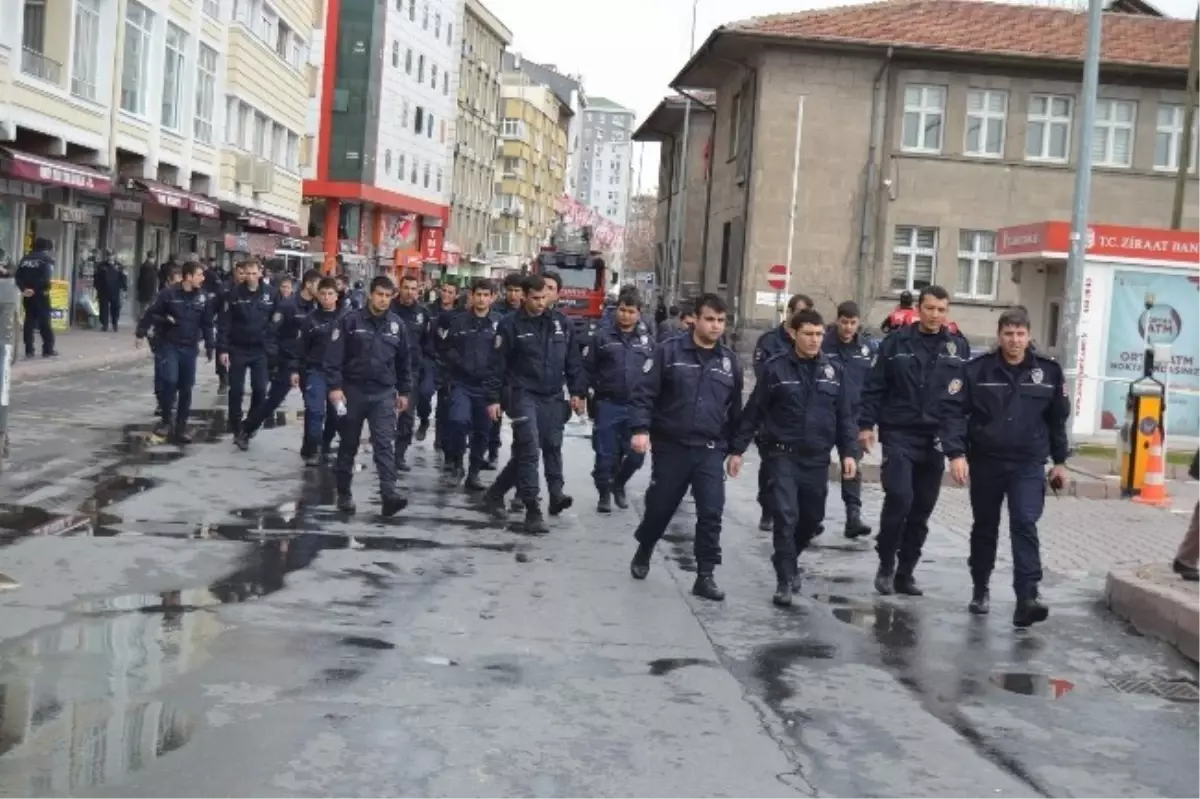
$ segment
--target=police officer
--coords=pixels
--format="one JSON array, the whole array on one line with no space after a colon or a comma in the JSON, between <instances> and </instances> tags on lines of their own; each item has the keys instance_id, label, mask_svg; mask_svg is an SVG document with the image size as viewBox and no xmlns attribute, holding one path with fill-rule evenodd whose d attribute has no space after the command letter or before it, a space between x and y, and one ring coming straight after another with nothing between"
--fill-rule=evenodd
<instances>
[{"instance_id":1,"label":"police officer","mask_svg":"<svg viewBox=\"0 0 1200 799\"><path fill-rule=\"evenodd\" d=\"M102 330L107 332L111 323L112 332L117 332L121 312L122 294L128 291L128 279L123 268L109 251L104 251L101 259L96 265L93 277L93 284L96 294Z\"/></svg>"},{"instance_id":2,"label":"police officer","mask_svg":"<svg viewBox=\"0 0 1200 799\"><path fill-rule=\"evenodd\" d=\"M448 407L446 416L447 432L443 437L446 476L453 484L463 477L463 458L469 438L469 459L466 486L469 490L481 491L485 488L479 476L484 464L493 422L488 410L487 377L492 365L492 358L500 317L491 311L494 291L492 282L479 277L471 285L469 310L453 317L448 334L441 347L441 360L447 386Z\"/></svg>"},{"instance_id":3,"label":"police officer","mask_svg":"<svg viewBox=\"0 0 1200 799\"><path fill-rule=\"evenodd\" d=\"M617 300L617 307L612 322L600 325L591 342L582 349L584 367L589 386L595 397L594 431L592 439L595 459L592 476L598 495L597 512L610 514L614 500L620 509L629 508L624 486L643 464L644 454L631 450L629 403L633 388L640 381L645 363L652 357L655 343L641 318L640 297L635 289L625 289Z\"/></svg>"},{"instance_id":4,"label":"police officer","mask_svg":"<svg viewBox=\"0 0 1200 799\"><path fill-rule=\"evenodd\" d=\"M303 353L303 339L304 321L310 312L307 305L302 308L295 295L285 298L276 294L276 308L271 318L272 336L277 345L274 355L268 354L269 388L264 402L252 406L240 433L235 439L235 445L244 452L248 447L250 439L283 402L292 389L301 387L301 372L305 359Z\"/></svg>"},{"instance_id":5,"label":"police officer","mask_svg":"<svg viewBox=\"0 0 1200 799\"><path fill-rule=\"evenodd\" d=\"M499 520L505 518L504 495L514 487L525 508L525 531L538 535L549 531L539 505L538 448L544 458L551 516L569 508L574 500L564 492L561 446L565 418L562 395L564 385L568 387L574 411L583 412L586 382L570 325L562 316L547 310L546 278L534 273L523 278L523 309L504 318L494 340L493 360L485 387L492 419L500 418L502 405L513 425L512 456L482 497L483 507Z\"/></svg>"},{"instance_id":6,"label":"police officer","mask_svg":"<svg viewBox=\"0 0 1200 799\"><path fill-rule=\"evenodd\" d=\"M436 392L438 401L434 422L441 424L449 402L443 395L438 342L448 334L450 321L459 310L456 304L458 296L458 285L448 281L439 288L439 299L427 306L427 321L423 344L428 377L424 379L419 391L417 412L420 422L415 436L417 441L424 441L428 432L430 415L433 411L432 400ZM434 450L441 451L440 431L435 425Z\"/></svg>"},{"instance_id":7,"label":"police officer","mask_svg":"<svg viewBox=\"0 0 1200 799\"><path fill-rule=\"evenodd\" d=\"M269 376L269 365L278 355L275 314L278 306L277 296L271 288L261 283L261 267L255 260L241 263L242 282L234 286L223 301L218 321L217 351L219 360L229 371L230 386L228 394L228 424L238 447L244 449L248 438L242 432L242 401L248 372L251 388L251 412L265 401Z\"/></svg>"},{"instance_id":8,"label":"police officer","mask_svg":"<svg viewBox=\"0 0 1200 799\"><path fill-rule=\"evenodd\" d=\"M167 369L164 363L165 351L161 344L163 330L157 324L148 324L145 333L145 338L150 348L153 358L154 392L156 403L154 415L161 418L165 393L163 379ZM182 268L177 265L168 270L168 288L178 285L182 282ZM215 306L210 304L210 320L215 314ZM142 316L148 311L153 301L145 305ZM206 303L212 302L206 298Z\"/></svg>"},{"instance_id":9,"label":"police officer","mask_svg":"<svg viewBox=\"0 0 1200 799\"><path fill-rule=\"evenodd\" d=\"M726 323L726 305L718 295L705 293L696 300L696 323L691 335L677 335L661 344L643 366L644 378L636 384L630 404L631 446L634 452L645 453L653 442L651 482L646 494L644 515L634 535L639 544L629 568L634 579L646 579L653 551L690 486L697 515L694 545L697 576L691 593L716 602L725 599L714 578L714 569L721 561L720 536L725 499L722 464L742 412L743 373L735 352L720 342Z\"/></svg>"},{"instance_id":10,"label":"police officer","mask_svg":"<svg viewBox=\"0 0 1200 799\"><path fill-rule=\"evenodd\" d=\"M17 268L15 282L21 292L24 315L23 333L26 358L31 358L35 356L34 333L35 327L41 335L43 357L52 357L57 355L55 348L55 335L51 326L50 287L54 272L53 244L51 240L38 237L35 241L33 250L22 258Z\"/></svg>"},{"instance_id":11,"label":"police officer","mask_svg":"<svg viewBox=\"0 0 1200 799\"><path fill-rule=\"evenodd\" d=\"M672 337L690 332L694 327L696 319L696 313L691 301L682 301L679 307L674 310L678 312L657 329L657 338L660 343Z\"/></svg>"},{"instance_id":12,"label":"police officer","mask_svg":"<svg viewBox=\"0 0 1200 799\"><path fill-rule=\"evenodd\" d=\"M1037 528L1044 504L1046 483L1045 462L1048 456L1053 462L1049 475L1050 484L1058 486L1066 481L1065 463L1068 455L1067 421L1071 412L1060 365L1029 350L1030 325L1027 313L1013 308L1001 314L998 320L998 348L967 363L964 390L955 395L963 404L967 420L967 455L970 472L970 500L973 514L969 562L974 592L969 607L970 613L985 614L989 611L989 579L995 563L1002 504L1007 499L1016 603L1012 624L1025 628L1048 618L1048 610L1038 597L1038 584L1042 576Z\"/></svg>"},{"instance_id":13,"label":"police officer","mask_svg":"<svg viewBox=\"0 0 1200 799\"><path fill-rule=\"evenodd\" d=\"M756 342L753 358L753 366L757 380L767 361L774 356L794 350L790 321L796 312L803 309L810 309L814 306L811 298L803 294L795 294L789 298L786 309L786 317L780 325L763 333ZM759 531L768 532L774 529L774 518L769 505L770 492L766 470L760 464L756 498L760 508ZM765 461L765 453L760 452L761 459Z\"/></svg>"},{"instance_id":14,"label":"police officer","mask_svg":"<svg viewBox=\"0 0 1200 799\"><path fill-rule=\"evenodd\" d=\"M798 558L810 542L824 516L827 492L829 452L833 446L838 449L844 478L853 479L857 469L857 430L851 393L842 366L821 349L825 333L822 316L813 309L798 310L789 321L793 345L789 351L771 356L764 365L743 414L731 447L729 474L736 477L741 468L742 454L757 434L764 461L761 470L769 475L770 506L774 524L774 558L777 586L772 602L779 606L791 606L793 592L799 590Z\"/></svg>"},{"instance_id":15,"label":"police officer","mask_svg":"<svg viewBox=\"0 0 1200 799\"><path fill-rule=\"evenodd\" d=\"M317 305L302 319L301 350L304 361L304 378L303 383L305 412L304 425L305 435L301 450L306 465L315 466L328 459L337 430L338 417L328 398L329 393L323 369L324 356L333 329L344 312L339 307L335 280L331 278L318 278L315 294Z\"/></svg>"},{"instance_id":16,"label":"police officer","mask_svg":"<svg viewBox=\"0 0 1200 799\"><path fill-rule=\"evenodd\" d=\"M156 357L161 367L161 420L153 432L160 437L172 436L177 443L186 444L192 441L187 425L196 373L197 348L200 341L204 341L207 358L212 359L214 346L211 304L202 288L203 274L201 264L189 261L181 269L182 279L177 285L170 285L159 294L140 320L135 333L137 347L153 327L156 332ZM174 270L168 270L168 281Z\"/></svg>"},{"instance_id":17,"label":"police officer","mask_svg":"<svg viewBox=\"0 0 1200 799\"><path fill-rule=\"evenodd\" d=\"M504 277L504 303L500 311L502 315L506 316L521 310L523 300L522 275L516 272L511 272Z\"/></svg>"},{"instance_id":18,"label":"police officer","mask_svg":"<svg viewBox=\"0 0 1200 799\"><path fill-rule=\"evenodd\" d=\"M847 300L837 307L837 316L835 324L829 326L822 343L822 351L841 368L843 385L849 397L856 421L862 390L874 359L874 350L860 327L861 318L857 303ZM841 483L841 495L846 513L844 532L846 538L852 539L871 534L871 527L862 522L861 476L857 467L850 477L843 476Z\"/></svg>"},{"instance_id":19,"label":"police officer","mask_svg":"<svg viewBox=\"0 0 1200 799\"><path fill-rule=\"evenodd\" d=\"M874 427L878 424L883 453L881 481L885 495L876 547L880 562L874 585L880 594L923 595L913 577L928 530L928 521L939 495L946 457L951 461L951 473L957 483L965 482L967 471L959 394L962 390L968 343L944 327L950 300L947 290L933 284L922 289L918 300L919 322L892 332L884 339L863 391L858 420L860 445L865 453L875 444Z\"/></svg>"},{"instance_id":20,"label":"police officer","mask_svg":"<svg viewBox=\"0 0 1200 799\"><path fill-rule=\"evenodd\" d=\"M401 279L398 292L392 303L391 310L405 325L411 350L411 358L414 374L414 384L419 392L428 370L422 348L427 322L427 308L418 302L420 290L417 277L405 274ZM411 468L406 459L406 452L413 442L415 398L410 395L408 407L399 415L395 448L395 459L396 469L401 472L409 472Z\"/></svg>"},{"instance_id":21,"label":"police officer","mask_svg":"<svg viewBox=\"0 0 1200 799\"><path fill-rule=\"evenodd\" d=\"M394 294L394 286L389 278L380 275L372 280L366 308L353 310L345 314L332 329L325 353L324 368L330 402L337 408L345 408L339 431L340 440L335 467L338 509L346 514L356 512L350 489L364 421L368 425L379 482L383 516L393 516L407 505L407 500L397 493L394 454L397 414L407 408L412 385L411 349L405 325L389 310Z\"/></svg>"}]
</instances>

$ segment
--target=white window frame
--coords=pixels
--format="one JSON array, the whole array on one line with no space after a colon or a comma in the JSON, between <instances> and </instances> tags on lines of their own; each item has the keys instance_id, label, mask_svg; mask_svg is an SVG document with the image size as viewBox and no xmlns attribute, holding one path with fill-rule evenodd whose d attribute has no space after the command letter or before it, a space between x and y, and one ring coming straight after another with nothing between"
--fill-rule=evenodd
<instances>
[{"instance_id":1,"label":"white window frame","mask_svg":"<svg viewBox=\"0 0 1200 799\"><path fill-rule=\"evenodd\" d=\"M1156 130L1154 171L1178 172L1180 155L1183 141L1183 129L1185 118L1185 108L1183 104L1161 103L1156 111ZM1197 172L1197 150L1200 143L1197 133L1200 128L1197 118L1194 118L1191 134L1191 142L1188 171L1193 173ZM1167 136L1166 163L1160 163L1158 156L1158 143L1161 136ZM1167 121L1163 120L1163 111L1171 111L1171 119Z\"/></svg>"},{"instance_id":2,"label":"white window frame","mask_svg":"<svg viewBox=\"0 0 1200 799\"><path fill-rule=\"evenodd\" d=\"M241 147L242 137L239 130L239 113L240 101L237 97L230 95L226 95L225 135L224 139L226 144L239 148Z\"/></svg>"},{"instance_id":3,"label":"white window frame","mask_svg":"<svg viewBox=\"0 0 1200 799\"><path fill-rule=\"evenodd\" d=\"M995 253L995 235L994 231L970 230L959 230L958 260L959 280L961 284L963 268L967 269L967 282L970 288L967 292L956 290L955 297L976 300L993 300L997 295L999 271ZM991 285L986 287L986 291L979 291L979 271L981 264L990 263L992 270ZM982 246L990 236L990 249ZM964 246L964 238L969 238L970 248Z\"/></svg>"},{"instance_id":4,"label":"white window frame","mask_svg":"<svg viewBox=\"0 0 1200 799\"><path fill-rule=\"evenodd\" d=\"M963 151L965 155L983 158L1003 158L1007 135L1006 125L1009 97L1008 91L992 89L968 89ZM988 151L989 132L997 124L1000 131L1000 152ZM974 121L979 124L979 134L978 147L972 149L969 144L971 126ZM992 100L997 97L1002 99L1002 111L992 111ZM981 101L979 110L972 110L971 101L973 96L979 96Z\"/></svg>"},{"instance_id":5,"label":"white window frame","mask_svg":"<svg viewBox=\"0 0 1200 799\"><path fill-rule=\"evenodd\" d=\"M195 99L195 111L193 127L193 136L196 141L211 145L213 141L213 122L215 115L215 99L216 79L219 62L219 55L216 50L201 42L199 43L196 73Z\"/></svg>"},{"instance_id":6,"label":"white window frame","mask_svg":"<svg viewBox=\"0 0 1200 799\"><path fill-rule=\"evenodd\" d=\"M501 128L501 135L507 137L521 137L521 120L518 118L506 118L502 119Z\"/></svg>"},{"instance_id":7,"label":"white window frame","mask_svg":"<svg viewBox=\"0 0 1200 799\"><path fill-rule=\"evenodd\" d=\"M203 13L215 20L220 20L220 0L203 0L202 9L203 7Z\"/></svg>"},{"instance_id":8,"label":"white window frame","mask_svg":"<svg viewBox=\"0 0 1200 799\"><path fill-rule=\"evenodd\" d=\"M287 162L287 138L288 132L286 128L278 123L273 123L271 142L271 153L270 160L277 166L284 167Z\"/></svg>"},{"instance_id":9,"label":"white window frame","mask_svg":"<svg viewBox=\"0 0 1200 799\"><path fill-rule=\"evenodd\" d=\"M156 17L153 11L135 0L129 0L124 21L125 31L125 43L122 63L120 107L122 111L141 117L145 117L148 95L146 83L149 76L149 60Z\"/></svg>"},{"instance_id":10,"label":"white window frame","mask_svg":"<svg viewBox=\"0 0 1200 799\"><path fill-rule=\"evenodd\" d=\"M904 106L901 130L901 150L905 152L928 153L941 153L944 145L946 120L946 109L947 87L928 84L906 84L904 91ZM917 143L910 143L905 140L908 119L913 116L917 119ZM936 118L938 122L936 143L932 144L928 141L929 122ZM919 93L915 102L910 101L909 93L914 90ZM934 97L941 98L935 101Z\"/></svg>"},{"instance_id":11,"label":"white window frame","mask_svg":"<svg viewBox=\"0 0 1200 799\"><path fill-rule=\"evenodd\" d=\"M937 254L940 235L938 228L912 225L896 225L893 236L891 269L889 273L889 291L896 294L905 291L917 291L915 285L916 259L925 256L930 258L930 273L928 285L932 285L936 282L937 268ZM906 263L905 285L898 288L892 285L895 268L895 260L896 256L905 256ZM933 246L920 246L921 233L931 231L933 235ZM902 230L907 232L907 244L896 243Z\"/></svg>"},{"instance_id":12,"label":"white window frame","mask_svg":"<svg viewBox=\"0 0 1200 799\"><path fill-rule=\"evenodd\" d=\"M300 136L288 130L287 135L287 148L286 169L293 172L298 172L300 168Z\"/></svg>"},{"instance_id":13,"label":"white window frame","mask_svg":"<svg viewBox=\"0 0 1200 799\"><path fill-rule=\"evenodd\" d=\"M183 104L188 38L186 30L168 21L166 33L162 70L163 88L162 86L160 123L163 128L177 133L183 129L184 108Z\"/></svg>"},{"instance_id":14,"label":"white window frame","mask_svg":"<svg viewBox=\"0 0 1200 799\"><path fill-rule=\"evenodd\" d=\"M1073 114L1075 107L1075 97L1068 95L1045 93L1035 93L1030 96L1026 122L1026 135L1025 160L1048 163L1067 163L1071 156L1071 139L1073 128ZM1049 153L1052 139L1051 131L1056 126L1065 128L1064 143L1064 153L1060 156ZM1031 142L1030 131L1033 124L1041 124L1042 133L1037 154L1031 154L1029 148ZM1065 115L1054 114L1055 100L1066 101L1067 107ZM1034 113L1034 101L1043 98L1046 103L1045 113Z\"/></svg>"},{"instance_id":15,"label":"white window frame","mask_svg":"<svg viewBox=\"0 0 1200 799\"><path fill-rule=\"evenodd\" d=\"M1134 152L1137 115L1137 101L1111 98L1100 98L1096 104L1096 114L1091 143L1094 166L1113 168L1128 168L1132 166ZM1119 133L1126 133L1128 137L1127 160L1123 161L1117 159L1115 142ZM1128 120L1118 119L1120 109L1128 109Z\"/></svg>"},{"instance_id":16,"label":"white window frame","mask_svg":"<svg viewBox=\"0 0 1200 799\"><path fill-rule=\"evenodd\" d=\"M95 102L97 94L98 57L100 49L100 27L101 17L99 0L77 0L74 13L75 17L72 49L71 76L71 92L74 96Z\"/></svg>"}]
</instances>

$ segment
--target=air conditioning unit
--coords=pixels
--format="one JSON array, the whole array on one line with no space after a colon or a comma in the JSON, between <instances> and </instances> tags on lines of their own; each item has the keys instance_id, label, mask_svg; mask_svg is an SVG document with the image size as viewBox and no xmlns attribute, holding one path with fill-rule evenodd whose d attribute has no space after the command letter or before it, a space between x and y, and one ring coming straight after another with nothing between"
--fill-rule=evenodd
<instances>
[{"instance_id":1,"label":"air conditioning unit","mask_svg":"<svg viewBox=\"0 0 1200 799\"><path fill-rule=\"evenodd\" d=\"M258 159L254 165L253 176L253 189L254 193L268 193L273 191L275 168L274 164L270 161L266 159Z\"/></svg>"},{"instance_id":2,"label":"air conditioning unit","mask_svg":"<svg viewBox=\"0 0 1200 799\"><path fill-rule=\"evenodd\" d=\"M251 154L238 153L235 158L235 182L241 184L250 184L254 182L254 158Z\"/></svg>"}]
</instances>

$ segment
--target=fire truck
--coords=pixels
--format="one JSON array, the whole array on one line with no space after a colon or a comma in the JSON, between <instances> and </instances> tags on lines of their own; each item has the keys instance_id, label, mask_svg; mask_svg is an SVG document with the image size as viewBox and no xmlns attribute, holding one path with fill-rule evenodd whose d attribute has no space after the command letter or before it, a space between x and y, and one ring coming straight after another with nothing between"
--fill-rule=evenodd
<instances>
[{"instance_id":1,"label":"fire truck","mask_svg":"<svg viewBox=\"0 0 1200 799\"><path fill-rule=\"evenodd\" d=\"M539 254L530 267L531 272L540 273L553 270L561 275L563 283L559 293L557 308L570 317L578 329L587 330L594 326L603 317L608 281L608 271L601 253L590 248L590 229L584 228L577 236L570 236L559 230L552 239L552 244L541 247Z\"/></svg>"}]
</instances>

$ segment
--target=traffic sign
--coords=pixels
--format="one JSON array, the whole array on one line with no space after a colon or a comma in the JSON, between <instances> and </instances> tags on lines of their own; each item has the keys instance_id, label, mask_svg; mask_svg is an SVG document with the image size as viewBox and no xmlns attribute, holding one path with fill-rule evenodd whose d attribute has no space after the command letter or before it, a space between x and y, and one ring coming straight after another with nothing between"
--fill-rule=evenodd
<instances>
[{"instance_id":1,"label":"traffic sign","mask_svg":"<svg viewBox=\"0 0 1200 799\"><path fill-rule=\"evenodd\" d=\"M787 266L783 264L775 264L769 269L768 285L773 289L777 291L782 292L787 289Z\"/></svg>"}]
</instances>

